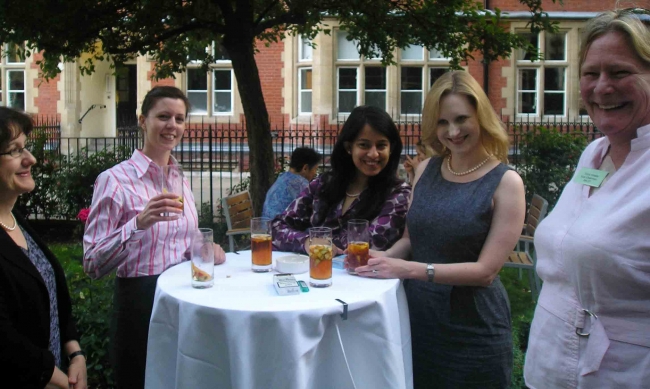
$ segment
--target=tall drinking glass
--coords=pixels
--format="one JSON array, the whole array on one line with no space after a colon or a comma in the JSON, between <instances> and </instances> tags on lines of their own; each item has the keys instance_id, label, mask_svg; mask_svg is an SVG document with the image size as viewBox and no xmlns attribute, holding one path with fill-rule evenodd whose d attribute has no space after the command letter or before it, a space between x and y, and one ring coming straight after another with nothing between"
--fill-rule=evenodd
<instances>
[{"instance_id":1,"label":"tall drinking glass","mask_svg":"<svg viewBox=\"0 0 650 389\"><path fill-rule=\"evenodd\" d=\"M309 228L309 247L310 269L310 285L314 287L328 287L332 285L332 259L333 255L332 232L332 228L322 227Z\"/></svg>"},{"instance_id":2,"label":"tall drinking glass","mask_svg":"<svg viewBox=\"0 0 650 389\"><path fill-rule=\"evenodd\" d=\"M195 230L192 236L192 254L191 258L192 280L192 286L195 288L209 288L213 286L214 282L214 265L213 230L208 228L201 228Z\"/></svg>"},{"instance_id":3,"label":"tall drinking glass","mask_svg":"<svg viewBox=\"0 0 650 389\"><path fill-rule=\"evenodd\" d=\"M253 272L268 272L272 270L272 250L271 227L271 219L260 217L251 219L251 239L252 261L252 268Z\"/></svg>"},{"instance_id":4,"label":"tall drinking glass","mask_svg":"<svg viewBox=\"0 0 650 389\"><path fill-rule=\"evenodd\" d=\"M348 223L347 233L348 245L347 263L348 263L347 271L351 274L356 274L356 268L359 266L366 266L369 258L369 245L370 235L368 227L370 223L366 220L358 219L350 219Z\"/></svg>"},{"instance_id":5,"label":"tall drinking glass","mask_svg":"<svg viewBox=\"0 0 650 389\"><path fill-rule=\"evenodd\" d=\"M182 216L184 213L183 180L183 172L181 167L177 165L167 165L162 167L162 193L172 193L178 195L178 200L181 204ZM169 213L165 213L164 216L170 216Z\"/></svg>"}]
</instances>

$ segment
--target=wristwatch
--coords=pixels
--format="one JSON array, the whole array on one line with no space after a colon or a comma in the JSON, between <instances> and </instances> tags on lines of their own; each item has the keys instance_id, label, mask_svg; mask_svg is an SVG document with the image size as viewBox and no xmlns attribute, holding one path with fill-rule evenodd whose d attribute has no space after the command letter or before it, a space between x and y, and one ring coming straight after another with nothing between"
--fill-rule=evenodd
<instances>
[{"instance_id":1,"label":"wristwatch","mask_svg":"<svg viewBox=\"0 0 650 389\"><path fill-rule=\"evenodd\" d=\"M427 278L428 282L434 282L435 269L433 264L428 262L426 270L427 274Z\"/></svg>"}]
</instances>

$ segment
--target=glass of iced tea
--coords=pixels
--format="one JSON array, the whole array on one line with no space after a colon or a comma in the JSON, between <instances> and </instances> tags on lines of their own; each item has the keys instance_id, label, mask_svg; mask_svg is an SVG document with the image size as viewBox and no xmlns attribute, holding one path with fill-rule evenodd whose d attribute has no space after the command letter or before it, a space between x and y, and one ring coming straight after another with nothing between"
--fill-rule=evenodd
<instances>
[{"instance_id":1,"label":"glass of iced tea","mask_svg":"<svg viewBox=\"0 0 650 389\"><path fill-rule=\"evenodd\" d=\"M252 261L252 268L253 272L268 272L272 270L272 250L271 227L271 219L260 217L251 219L251 239Z\"/></svg>"},{"instance_id":2,"label":"glass of iced tea","mask_svg":"<svg viewBox=\"0 0 650 389\"><path fill-rule=\"evenodd\" d=\"M182 169L179 165L167 165L162 167L162 193L172 193L178 195L178 200L181 204L181 215L185 214L184 213L183 178L184 176ZM170 216L168 212L163 216Z\"/></svg>"},{"instance_id":3,"label":"glass of iced tea","mask_svg":"<svg viewBox=\"0 0 650 389\"><path fill-rule=\"evenodd\" d=\"M208 228L200 228L193 233L192 238L191 263L192 285L195 288L209 288L213 286L214 282L214 265L213 230Z\"/></svg>"},{"instance_id":4,"label":"glass of iced tea","mask_svg":"<svg viewBox=\"0 0 650 389\"><path fill-rule=\"evenodd\" d=\"M352 219L348 221L347 236L348 245L347 262L347 271L351 274L356 274L356 268L359 266L366 266L369 258L369 245L370 235L368 227L370 223L366 220L358 219Z\"/></svg>"},{"instance_id":5,"label":"glass of iced tea","mask_svg":"<svg viewBox=\"0 0 650 389\"><path fill-rule=\"evenodd\" d=\"M332 229L324 227L309 228L309 244L310 272L310 285L314 287L328 287L332 285L332 260L333 254Z\"/></svg>"}]
</instances>

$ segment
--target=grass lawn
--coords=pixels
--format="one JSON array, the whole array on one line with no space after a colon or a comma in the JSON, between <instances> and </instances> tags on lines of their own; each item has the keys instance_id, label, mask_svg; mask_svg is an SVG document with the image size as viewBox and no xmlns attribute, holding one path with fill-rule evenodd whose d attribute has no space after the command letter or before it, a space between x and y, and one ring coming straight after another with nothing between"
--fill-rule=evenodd
<instances>
[{"instance_id":1,"label":"grass lawn","mask_svg":"<svg viewBox=\"0 0 650 389\"><path fill-rule=\"evenodd\" d=\"M535 307L535 303L532 299L526 272L519 280L518 269L506 268L501 271L500 276L509 296L511 306L514 348L514 363L512 388L525 388L523 381L524 350L526 349L528 334ZM49 246L63 265L66 274L83 274L83 268L81 260L83 253L82 244L68 244L54 243ZM110 302L107 298L113 295L111 289L103 301ZM103 307L107 312L110 307ZM77 296L72 296L75 301ZM103 365L102 370L107 367Z\"/></svg>"}]
</instances>

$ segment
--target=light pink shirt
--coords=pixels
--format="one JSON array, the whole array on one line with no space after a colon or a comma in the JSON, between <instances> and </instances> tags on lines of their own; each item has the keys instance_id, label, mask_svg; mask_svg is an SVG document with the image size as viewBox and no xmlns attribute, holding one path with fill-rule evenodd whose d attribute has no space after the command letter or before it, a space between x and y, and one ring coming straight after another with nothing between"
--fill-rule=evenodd
<instances>
[{"instance_id":1,"label":"light pink shirt","mask_svg":"<svg viewBox=\"0 0 650 389\"><path fill-rule=\"evenodd\" d=\"M594 193L589 196L589 187L572 181L565 188L558 203L551 213L538 227L535 237L538 274L544 282L531 327L524 372L526 384L535 389L560 388L650 388L650 124L637 130L638 137L631 142L631 150L621 167ZM602 138L589 145L581 157L577 171L584 167L597 169L601 164L609 147L608 138ZM576 331L581 332L590 336L579 336ZM595 314L597 318L590 316L585 310Z\"/></svg>"},{"instance_id":2,"label":"light pink shirt","mask_svg":"<svg viewBox=\"0 0 650 389\"><path fill-rule=\"evenodd\" d=\"M134 277L156 275L161 273L168 268L190 258L187 253L191 243L191 232L198 227L197 213L192 192L186 179L184 179L184 216L172 222L160 222L145 230L136 230L135 218L143 210L150 199L162 192L162 175L161 168L140 151L136 150L130 159L123 162L100 174L95 183L92 203L83 238L84 252L84 270L92 278L98 278L110 273L117 267L117 277ZM172 156L172 163L177 163Z\"/></svg>"}]
</instances>

